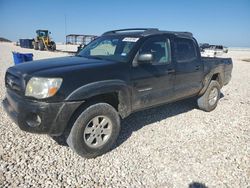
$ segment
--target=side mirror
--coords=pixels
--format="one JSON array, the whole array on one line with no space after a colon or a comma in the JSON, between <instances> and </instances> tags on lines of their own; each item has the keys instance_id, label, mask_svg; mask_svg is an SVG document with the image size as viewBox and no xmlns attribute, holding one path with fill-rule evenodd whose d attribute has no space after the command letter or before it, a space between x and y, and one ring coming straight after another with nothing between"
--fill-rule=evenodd
<instances>
[{"instance_id":1,"label":"side mirror","mask_svg":"<svg viewBox=\"0 0 250 188\"><path fill-rule=\"evenodd\" d=\"M149 53L147 54L140 54L137 59L138 63L141 63L139 64L144 63L151 64L153 60L153 55Z\"/></svg>"}]
</instances>

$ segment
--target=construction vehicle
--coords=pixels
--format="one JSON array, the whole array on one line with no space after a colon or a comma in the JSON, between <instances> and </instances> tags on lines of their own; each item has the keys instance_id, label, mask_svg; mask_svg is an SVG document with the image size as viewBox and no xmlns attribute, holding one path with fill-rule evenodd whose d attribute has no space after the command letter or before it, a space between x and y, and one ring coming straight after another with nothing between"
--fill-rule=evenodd
<instances>
[{"instance_id":1,"label":"construction vehicle","mask_svg":"<svg viewBox=\"0 0 250 188\"><path fill-rule=\"evenodd\" d=\"M33 48L36 50L46 50L55 51L56 49L56 43L53 41L51 39L49 35L52 33L47 30L37 30L36 33L37 34L36 38L34 38L33 44Z\"/></svg>"}]
</instances>

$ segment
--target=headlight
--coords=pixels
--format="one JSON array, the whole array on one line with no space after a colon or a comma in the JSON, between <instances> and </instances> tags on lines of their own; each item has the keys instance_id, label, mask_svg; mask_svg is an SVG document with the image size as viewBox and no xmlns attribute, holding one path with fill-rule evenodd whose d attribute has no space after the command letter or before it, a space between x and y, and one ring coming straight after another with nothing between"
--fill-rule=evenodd
<instances>
[{"instance_id":1,"label":"headlight","mask_svg":"<svg viewBox=\"0 0 250 188\"><path fill-rule=\"evenodd\" d=\"M62 78L48 78L36 77L32 77L29 81L26 87L25 95L34 97L38 99L41 99L50 97L56 94L60 87L62 82Z\"/></svg>"}]
</instances>

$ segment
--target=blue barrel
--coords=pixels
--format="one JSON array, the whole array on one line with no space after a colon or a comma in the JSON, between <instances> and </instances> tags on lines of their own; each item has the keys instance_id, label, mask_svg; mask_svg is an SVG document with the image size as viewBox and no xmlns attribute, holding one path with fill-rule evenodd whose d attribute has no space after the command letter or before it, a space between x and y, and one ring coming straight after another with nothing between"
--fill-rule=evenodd
<instances>
[{"instance_id":1,"label":"blue barrel","mask_svg":"<svg viewBox=\"0 0 250 188\"><path fill-rule=\"evenodd\" d=\"M15 65L25 62L34 60L33 59L33 54L31 53L27 53L25 54L16 52L12 52L13 54L14 63Z\"/></svg>"}]
</instances>

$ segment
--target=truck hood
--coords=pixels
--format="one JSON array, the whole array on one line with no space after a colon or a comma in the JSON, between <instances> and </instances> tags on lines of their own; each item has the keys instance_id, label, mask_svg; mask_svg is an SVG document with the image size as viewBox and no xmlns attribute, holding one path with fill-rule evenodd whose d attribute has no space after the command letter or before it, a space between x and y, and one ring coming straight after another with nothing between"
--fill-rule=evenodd
<instances>
[{"instance_id":1,"label":"truck hood","mask_svg":"<svg viewBox=\"0 0 250 188\"><path fill-rule=\"evenodd\" d=\"M10 68L15 71L17 74L28 75L41 71L43 71L49 69L61 68L69 66L84 65L82 66L93 64L93 65L100 64L105 64L110 63L110 62L106 60L90 59L82 57L72 56L68 56L70 57L65 57L46 59L33 61L20 64L17 65L13 67Z\"/></svg>"}]
</instances>

